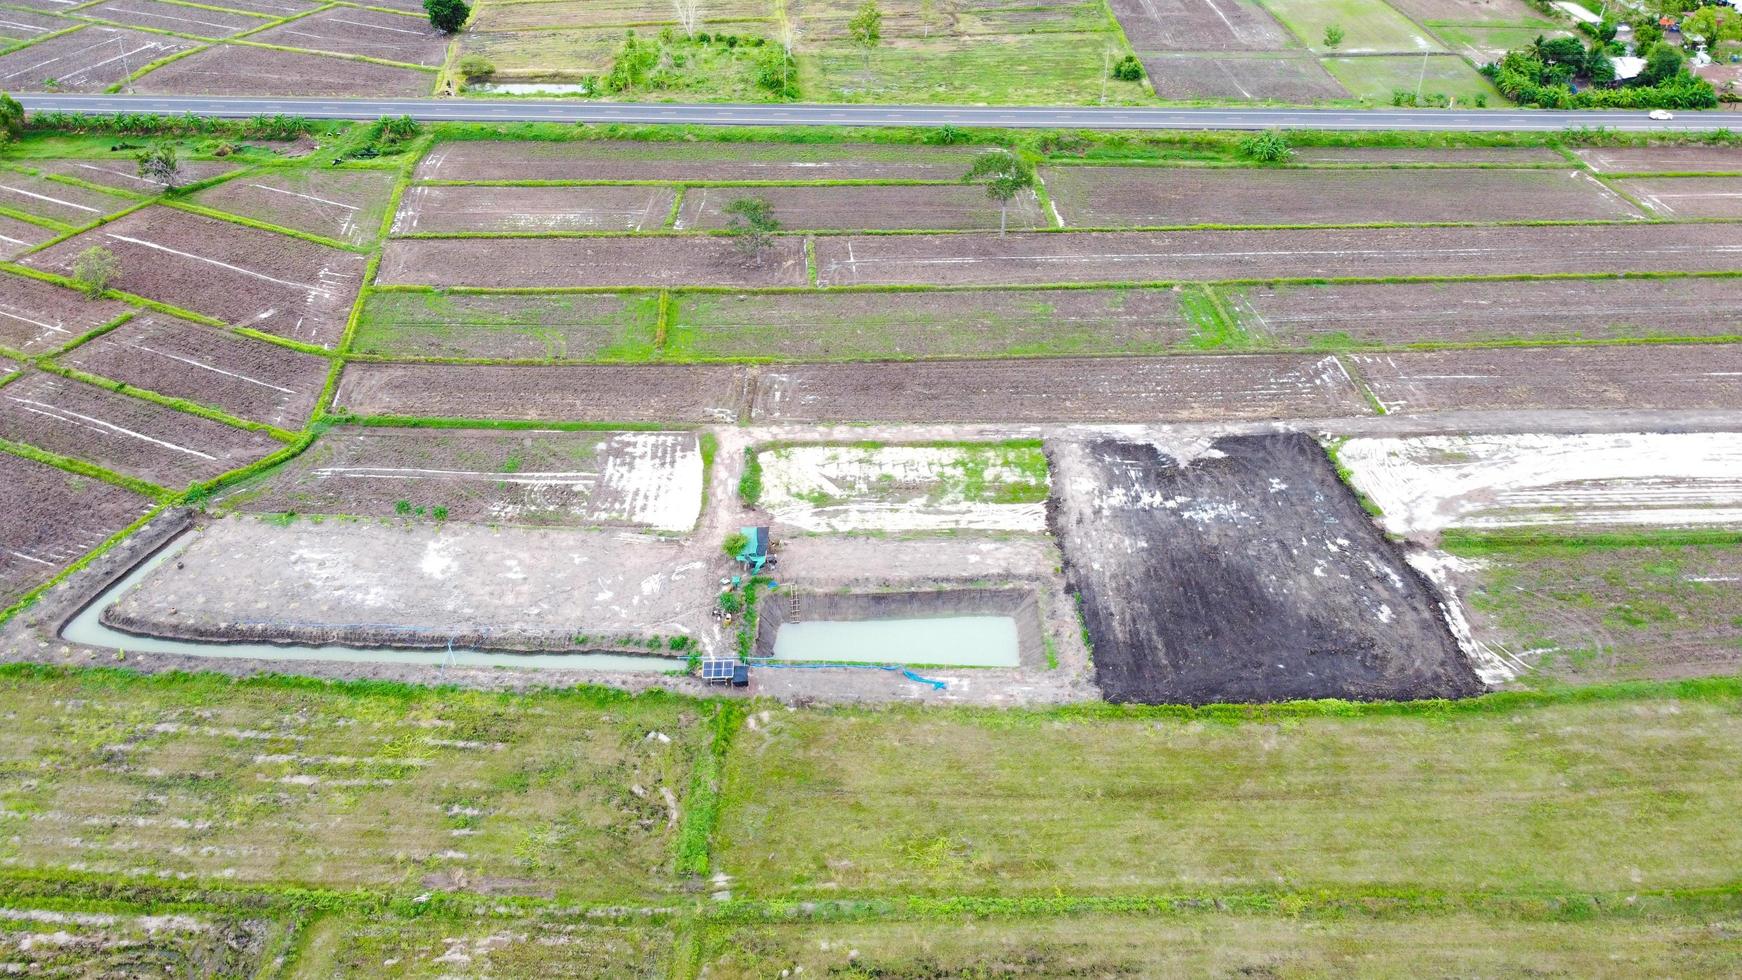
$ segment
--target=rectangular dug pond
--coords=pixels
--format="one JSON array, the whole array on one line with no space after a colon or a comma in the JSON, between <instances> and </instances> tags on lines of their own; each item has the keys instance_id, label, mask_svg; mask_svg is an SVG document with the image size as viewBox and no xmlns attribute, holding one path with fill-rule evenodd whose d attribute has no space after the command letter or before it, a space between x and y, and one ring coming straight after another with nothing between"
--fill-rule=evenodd
<instances>
[{"instance_id":1,"label":"rectangular dug pond","mask_svg":"<svg viewBox=\"0 0 1742 980\"><path fill-rule=\"evenodd\" d=\"M788 661L1000 667L1035 666L1044 660L1044 645L1035 594L1018 588L863 594L771 594L763 600L755 656Z\"/></svg>"}]
</instances>

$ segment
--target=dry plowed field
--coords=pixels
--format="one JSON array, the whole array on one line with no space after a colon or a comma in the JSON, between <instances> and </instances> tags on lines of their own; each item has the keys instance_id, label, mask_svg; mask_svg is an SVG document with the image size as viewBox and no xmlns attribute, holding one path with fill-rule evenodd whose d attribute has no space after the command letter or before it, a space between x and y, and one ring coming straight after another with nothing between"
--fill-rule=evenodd
<instances>
[{"instance_id":1,"label":"dry plowed field","mask_svg":"<svg viewBox=\"0 0 1742 980\"><path fill-rule=\"evenodd\" d=\"M4 378L20 370L21 366L18 362L8 357L0 356L0 378Z\"/></svg>"},{"instance_id":2,"label":"dry plowed field","mask_svg":"<svg viewBox=\"0 0 1742 980\"><path fill-rule=\"evenodd\" d=\"M312 50L370 57L390 61L434 67L442 64L447 46L447 37L432 29L426 18L344 7L336 7L265 31L253 38L262 42Z\"/></svg>"},{"instance_id":3,"label":"dry plowed field","mask_svg":"<svg viewBox=\"0 0 1742 980\"><path fill-rule=\"evenodd\" d=\"M822 285L877 284L951 285L1044 283L1082 281L1173 281L1286 278L1485 275L1667 271L1726 271L1742 269L1742 239L1724 225L1553 226L1211 231L988 235L841 236L818 239L815 248Z\"/></svg>"},{"instance_id":4,"label":"dry plowed field","mask_svg":"<svg viewBox=\"0 0 1742 980\"><path fill-rule=\"evenodd\" d=\"M315 343L341 332L360 284L364 257L287 236L162 207L152 207L129 215L29 257L27 264L66 276L78 253L98 244L114 253L118 261L117 288L243 326Z\"/></svg>"},{"instance_id":5,"label":"dry plowed field","mask_svg":"<svg viewBox=\"0 0 1742 980\"><path fill-rule=\"evenodd\" d=\"M95 93L123 80L129 73L147 63L193 47L197 42L173 37L114 28L93 26L65 35L49 39L0 57L0 90L19 92L43 92L52 79L58 92Z\"/></svg>"},{"instance_id":6,"label":"dry plowed field","mask_svg":"<svg viewBox=\"0 0 1742 980\"><path fill-rule=\"evenodd\" d=\"M1712 218L1731 219L1742 218L1742 178L1663 178L1623 180L1616 183L1619 188L1643 201L1660 217L1671 219Z\"/></svg>"},{"instance_id":7,"label":"dry plowed field","mask_svg":"<svg viewBox=\"0 0 1742 980\"><path fill-rule=\"evenodd\" d=\"M80 226L124 209L132 202L122 197L25 174L0 169L0 207L73 226Z\"/></svg>"},{"instance_id":8,"label":"dry plowed field","mask_svg":"<svg viewBox=\"0 0 1742 980\"><path fill-rule=\"evenodd\" d=\"M0 10L0 47L8 47L25 42L43 34L65 29L71 25L67 21L44 14L12 9Z\"/></svg>"},{"instance_id":9,"label":"dry plowed field","mask_svg":"<svg viewBox=\"0 0 1742 980\"><path fill-rule=\"evenodd\" d=\"M131 155L123 154L111 159L75 159L40 162L31 164L43 171L121 190L142 194L156 194L163 188L161 183L138 175L138 166ZM218 161L179 160L179 167L184 183L198 182L238 169L235 164Z\"/></svg>"},{"instance_id":10,"label":"dry plowed field","mask_svg":"<svg viewBox=\"0 0 1742 980\"><path fill-rule=\"evenodd\" d=\"M301 429L314 408L330 367L328 360L155 313L135 319L57 359L62 364L139 388L217 408L237 417L293 430Z\"/></svg>"},{"instance_id":11,"label":"dry plowed field","mask_svg":"<svg viewBox=\"0 0 1742 980\"><path fill-rule=\"evenodd\" d=\"M1146 73L1159 98L1178 101L1197 100L1235 101L1266 100L1295 103L1348 98L1350 94L1312 57L1304 53L1268 54L1178 54L1142 52L1141 57Z\"/></svg>"},{"instance_id":12,"label":"dry plowed field","mask_svg":"<svg viewBox=\"0 0 1742 980\"><path fill-rule=\"evenodd\" d=\"M6 216L0 214L0 256L11 258L31 247L53 238L55 234L52 230L41 226Z\"/></svg>"},{"instance_id":13,"label":"dry plowed field","mask_svg":"<svg viewBox=\"0 0 1742 980\"><path fill-rule=\"evenodd\" d=\"M637 360L652 356L658 319L658 297L646 294L475 295L416 292L374 292L368 295L352 347L357 352L380 355L536 359Z\"/></svg>"},{"instance_id":14,"label":"dry plowed field","mask_svg":"<svg viewBox=\"0 0 1742 980\"><path fill-rule=\"evenodd\" d=\"M348 59L251 46L218 45L150 72L132 87L141 94L253 96L270 96L292 91L304 97L391 97L428 95L435 84L433 73Z\"/></svg>"},{"instance_id":15,"label":"dry plowed field","mask_svg":"<svg viewBox=\"0 0 1742 980\"><path fill-rule=\"evenodd\" d=\"M1580 149L1573 151L1596 171L1607 173L1633 172L1642 173L1742 173L1742 148L1714 146L1657 146Z\"/></svg>"},{"instance_id":16,"label":"dry plowed field","mask_svg":"<svg viewBox=\"0 0 1742 980\"><path fill-rule=\"evenodd\" d=\"M766 423L856 422L1143 422L1237 420L1365 415L1371 411L1334 357L1243 356L1233 357L1094 358L1039 361L964 361L805 365L762 369L756 385L753 420Z\"/></svg>"},{"instance_id":17,"label":"dry plowed field","mask_svg":"<svg viewBox=\"0 0 1742 980\"><path fill-rule=\"evenodd\" d=\"M1376 147L1309 147L1297 147L1290 162L1297 164L1339 164L1385 166L1409 165L1413 166L1434 165L1533 167L1541 166L1564 168L1569 161L1558 152L1549 147L1466 147L1444 148Z\"/></svg>"},{"instance_id":18,"label":"dry plowed field","mask_svg":"<svg viewBox=\"0 0 1742 980\"><path fill-rule=\"evenodd\" d=\"M335 402L341 407L365 415L454 417L480 419L566 420L612 422L735 422L744 388L743 370L735 367L613 366L497 367L352 363L346 368Z\"/></svg>"},{"instance_id":19,"label":"dry plowed field","mask_svg":"<svg viewBox=\"0 0 1742 980\"><path fill-rule=\"evenodd\" d=\"M400 500L417 507L445 506L447 521L530 526L651 526L686 531L694 522L701 500L702 466L697 435L690 432L590 432L363 429L342 426L323 435L308 451L251 484L221 498L222 506L258 513L337 514L389 518L401 515Z\"/></svg>"},{"instance_id":20,"label":"dry plowed field","mask_svg":"<svg viewBox=\"0 0 1742 980\"><path fill-rule=\"evenodd\" d=\"M1286 30L1252 0L1111 0L1110 6L1132 47L1139 52L1168 51L1276 50L1297 46Z\"/></svg>"},{"instance_id":21,"label":"dry plowed field","mask_svg":"<svg viewBox=\"0 0 1742 980\"><path fill-rule=\"evenodd\" d=\"M199 193L194 199L204 206L355 245L371 242L378 236L384 212L396 178L391 172L324 169L265 173L237 178Z\"/></svg>"},{"instance_id":22,"label":"dry plowed field","mask_svg":"<svg viewBox=\"0 0 1742 980\"><path fill-rule=\"evenodd\" d=\"M1229 303L1245 331L1265 344L1292 348L1331 343L1370 345L1534 339L1742 336L1742 282L1721 277L1657 280L1565 280L1254 287L1230 293Z\"/></svg>"},{"instance_id":23,"label":"dry plowed field","mask_svg":"<svg viewBox=\"0 0 1742 980\"><path fill-rule=\"evenodd\" d=\"M527 239L509 243L488 239L407 239L388 242L377 274L379 283L470 287L651 286L711 285L728 286L800 286L806 281L802 240L795 238L779 238L759 259L748 258L732 240L718 237L642 237L613 238Z\"/></svg>"},{"instance_id":24,"label":"dry plowed field","mask_svg":"<svg viewBox=\"0 0 1742 980\"><path fill-rule=\"evenodd\" d=\"M663 229L678 192L671 187L627 186L533 187L469 186L419 186L408 188L393 227L394 234L488 232L641 231Z\"/></svg>"},{"instance_id":25,"label":"dry plowed field","mask_svg":"<svg viewBox=\"0 0 1742 980\"><path fill-rule=\"evenodd\" d=\"M999 208L979 186L954 185L946 186L856 186L737 188L692 188L686 193L675 227L682 229L716 229L728 226L727 203L750 196L768 201L783 228L798 230L960 229L991 230L999 228ZM1016 230L1050 226L1034 193L1023 193L1011 202L1008 214L1009 227Z\"/></svg>"},{"instance_id":26,"label":"dry plowed field","mask_svg":"<svg viewBox=\"0 0 1742 980\"><path fill-rule=\"evenodd\" d=\"M30 444L170 488L178 488L245 466L282 448L282 444L261 433L247 431L40 372L0 388L0 437Z\"/></svg>"},{"instance_id":27,"label":"dry plowed field","mask_svg":"<svg viewBox=\"0 0 1742 980\"><path fill-rule=\"evenodd\" d=\"M79 15L128 25L208 38L223 38L262 26L269 22L269 18L221 11L153 0L110 0L79 9Z\"/></svg>"},{"instance_id":28,"label":"dry plowed field","mask_svg":"<svg viewBox=\"0 0 1742 980\"><path fill-rule=\"evenodd\" d=\"M1649 347L1564 347L1349 355L1375 397L1392 413L1471 409L1485 410L1628 409L1649 410L1742 409L1742 345L1672 345Z\"/></svg>"},{"instance_id":29,"label":"dry plowed field","mask_svg":"<svg viewBox=\"0 0 1742 980\"><path fill-rule=\"evenodd\" d=\"M453 142L438 144L420 163L415 174L422 180L630 180L799 181L859 179L875 180L912 179L955 181L971 166L976 149L866 145L634 143L600 141L567 143L543 142Z\"/></svg>"},{"instance_id":30,"label":"dry plowed field","mask_svg":"<svg viewBox=\"0 0 1742 980\"><path fill-rule=\"evenodd\" d=\"M59 347L85 333L113 320L128 309L122 304L107 300L90 301L72 290L36 280L0 272L0 347L31 354L38 354Z\"/></svg>"},{"instance_id":31,"label":"dry plowed field","mask_svg":"<svg viewBox=\"0 0 1742 980\"><path fill-rule=\"evenodd\" d=\"M593 28L676 23L673 4L654 0L532 0L528 2L494 2L482 5L473 29L485 31L512 30L538 27L576 27ZM768 18L770 11L763 0L710 0L704 9L712 30L739 30L738 25L723 24L718 21ZM643 34L657 34L657 28L641 27ZM745 25L748 34L762 33L753 26Z\"/></svg>"},{"instance_id":32,"label":"dry plowed field","mask_svg":"<svg viewBox=\"0 0 1742 980\"><path fill-rule=\"evenodd\" d=\"M316 0L223 0L222 4L214 4L230 9L267 15L274 18L280 18L306 12L322 4ZM374 3L375 6L391 6L391 4Z\"/></svg>"},{"instance_id":33,"label":"dry plowed field","mask_svg":"<svg viewBox=\"0 0 1742 980\"><path fill-rule=\"evenodd\" d=\"M1154 445L1107 441L1061 448L1054 461L1067 488L1050 513L1065 552L1067 581L1079 597L1087 636L1092 642L1097 685L1110 701L1155 703L1260 702L1307 698L1408 699L1473 695L1482 688L1440 615L1437 595L1366 515L1321 448L1304 433L1219 438L1202 457L1177 459Z\"/></svg>"},{"instance_id":34,"label":"dry plowed field","mask_svg":"<svg viewBox=\"0 0 1742 980\"><path fill-rule=\"evenodd\" d=\"M1638 209L1585 173L1577 171L1439 170L1287 170L1127 167L1064 167L1047 169L1044 177L1055 209L1067 226L1104 227L1212 224L1351 224L1377 222L1468 222L1543 219L1611 219L1643 217Z\"/></svg>"},{"instance_id":35,"label":"dry plowed field","mask_svg":"<svg viewBox=\"0 0 1742 980\"><path fill-rule=\"evenodd\" d=\"M144 514L152 504L149 499L120 488L7 453L0 453L0 609L6 606Z\"/></svg>"},{"instance_id":36,"label":"dry plowed field","mask_svg":"<svg viewBox=\"0 0 1742 980\"><path fill-rule=\"evenodd\" d=\"M664 349L666 358L771 358L801 360L974 356L1160 353L1188 342L1196 327L1181 306L1182 294L1171 290L1072 290L1008 290L909 293L843 292L764 294L691 294L674 301Z\"/></svg>"}]
</instances>

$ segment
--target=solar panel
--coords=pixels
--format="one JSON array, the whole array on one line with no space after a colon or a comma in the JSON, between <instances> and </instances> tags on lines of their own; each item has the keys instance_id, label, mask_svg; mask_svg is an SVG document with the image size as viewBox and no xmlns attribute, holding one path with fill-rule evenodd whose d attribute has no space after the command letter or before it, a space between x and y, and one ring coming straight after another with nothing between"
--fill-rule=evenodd
<instances>
[{"instance_id":1,"label":"solar panel","mask_svg":"<svg viewBox=\"0 0 1742 980\"><path fill-rule=\"evenodd\" d=\"M710 681L730 681L738 662L736 658L707 658L702 661L702 679Z\"/></svg>"}]
</instances>

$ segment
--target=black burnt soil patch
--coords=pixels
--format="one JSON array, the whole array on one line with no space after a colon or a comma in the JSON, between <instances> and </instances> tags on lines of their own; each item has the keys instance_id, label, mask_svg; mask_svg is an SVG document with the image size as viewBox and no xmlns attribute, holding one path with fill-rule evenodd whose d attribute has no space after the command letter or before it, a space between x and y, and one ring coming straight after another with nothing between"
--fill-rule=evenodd
<instances>
[{"instance_id":1,"label":"black burnt soil patch","mask_svg":"<svg viewBox=\"0 0 1742 980\"><path fill-rule=\"evenodd\" d=\"M1440 615L1435 593L1369 520L1318 444L1303 434L1223 437L1206 453L1182 464L1153 445L1109 441L1060 448L1079 471L1052 507L1052 522L1065 551L1067 583L1080 599L1099 686L1110 701L1156 703L1259 702L1328 697L1367 700L1468 696L1483 690Z\"/></svg>"}]
</instances>

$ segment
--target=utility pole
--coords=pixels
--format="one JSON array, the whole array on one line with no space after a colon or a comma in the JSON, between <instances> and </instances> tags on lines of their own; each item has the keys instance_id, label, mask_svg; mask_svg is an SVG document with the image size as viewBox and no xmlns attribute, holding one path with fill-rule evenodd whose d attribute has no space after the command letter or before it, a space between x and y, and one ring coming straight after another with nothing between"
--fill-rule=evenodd
<instances>
[{"instance_id":1,"label":"utility pole","mask_svg":"<svg viewBox=\"0 0 1742 980\"><path fill-rule=\"evenodd\" d=\"M1416 92L1417 104L1421 101L1422 90L1425 80L1425 70L1427 66L1427 60L1429 56L1429 52L1424 49L1423 56L1423 61L1418 79L1418 86Z\"/></svg>"}]
</instances>

